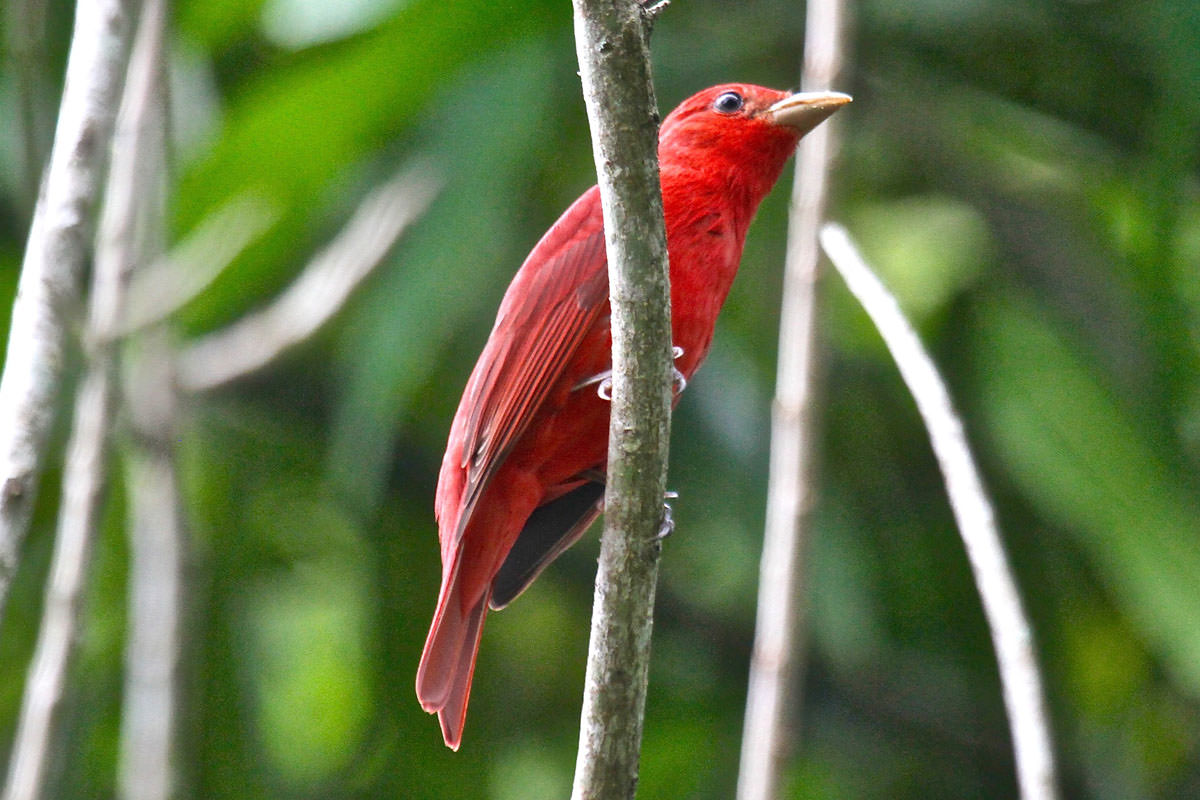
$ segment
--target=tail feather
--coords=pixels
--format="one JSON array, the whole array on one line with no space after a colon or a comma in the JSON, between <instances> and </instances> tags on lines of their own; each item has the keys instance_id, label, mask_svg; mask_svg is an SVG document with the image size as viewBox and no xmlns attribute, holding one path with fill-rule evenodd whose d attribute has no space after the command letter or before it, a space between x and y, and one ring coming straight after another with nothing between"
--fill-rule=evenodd
<instances>
[{"instance_id":1,"label":"tail feather","mask_svg":"<svg viewBox=\"0 0 1200 800\"><path fill-rule=\"evenodd\" d=\"M453 750L457 751L461 742L477 654L481 638L483 623L488 607L488 598L485 594L471 611L465 621L465 637L446 701L438 714L445 744Z\"/></svg>"},{"instance_id":2,"label":"tail feather","mask_svg":"<svg viewBox=\"0 0 1200 800\"><path fill-rule=\"evenodd\" d=\"M460 743L478 648L490 593L486 592L469 611L464 612L459 602L456 575L452 577L442 593L422 656L416 679L416 692L422 707L430 713L438 712L446 745L457 751Z\"/></svg>"}]
</instances>

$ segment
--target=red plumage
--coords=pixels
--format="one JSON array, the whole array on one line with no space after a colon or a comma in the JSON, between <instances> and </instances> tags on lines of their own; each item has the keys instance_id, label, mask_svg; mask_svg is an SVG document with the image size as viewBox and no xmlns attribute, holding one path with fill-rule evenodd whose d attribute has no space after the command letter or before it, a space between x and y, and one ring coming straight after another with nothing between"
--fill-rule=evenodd
<instances>
[{"instance_id":1,"label":"red plumage","mask_svg":"<svg viewBox=\"0 0 1200 800\"><path fill-rule=\"evenodd\" d=\"M609 406L589 380L611 368L608 286L601 206L595 186L574 203L537 244L515 276L502 301L493 330L469 380L453 422L439 478L435 506L439 526L443 572L438 603L417 676L417 694L426 711L438 712L446 745L458 749L482 627L488 607L502 608L585 530L598 514L607 452ZM704 90L685 101L662 122L659 140L660 171L670 265L673 343L684 350L675 366L689 380L708 353L717 316L739 266L746 231L759 204L772 187L801 136L850 98L832 93L795 95L751 85L723 85Z\"/></svg>"}]
</instances>

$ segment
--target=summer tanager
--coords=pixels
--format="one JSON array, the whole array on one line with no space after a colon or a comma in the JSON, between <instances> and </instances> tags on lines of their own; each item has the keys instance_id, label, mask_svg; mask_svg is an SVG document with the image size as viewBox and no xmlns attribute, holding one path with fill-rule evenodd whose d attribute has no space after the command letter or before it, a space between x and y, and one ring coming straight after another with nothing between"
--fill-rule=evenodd
<instances>
[{"instance_id":1,"label":"summer tanager","mask_svg":"<svg viewBox=\"0 0 1200 800\"><path fill-rule=\"evenodd\" d=\"M579 538L601 511L608 436L611 341L607 270L601 204L596 186L582 195L540 240L515 276L502 301L493 330L468 381L451 428L435 497L443 567L440 594L415 683L418 697L425 710L438 713L445 743L456 750L461 741L476 655L487 610L503 608L530 584L543 568ZM738 268L748 225L802 136L851 99L842 93L788 93L751 85L730 84L709 88L687 99L664 119L659 135L660 174L669 257L673 336L679 385L691 377L708 353L716 320Z\"/></svg>"}]
</instances>

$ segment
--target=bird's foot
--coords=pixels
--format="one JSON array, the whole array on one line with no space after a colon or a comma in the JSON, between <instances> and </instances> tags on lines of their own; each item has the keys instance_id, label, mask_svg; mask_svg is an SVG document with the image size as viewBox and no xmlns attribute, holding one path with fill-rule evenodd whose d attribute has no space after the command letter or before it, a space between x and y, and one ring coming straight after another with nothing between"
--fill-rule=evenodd
<instances>
[{"instance_id":1,"label":"bird's foot","mask_svg":"<svg viewBox=\"0 0 1200 800\"><path fill-rule=\"evenodd\" d=\"M572 387L572 392L593 385L597 386L597 394L602 400L611 401L612 397L613 377L612 369L609 369L591 376L581 381ZM678 396L687 386L688 382L686 376L677 368L673 366L673 392ZM684 353L684 348L673 344L672 349L672 361L679 359Z\"/></svg>"},{"instance_id":2,"label":"bird's foot","mask_svg":"<svg viewBox=\"0 0 1200 800\"><path fill-rule=\"evenodd\" d=\"M673 491L668 491L664 493L663 516L656 538L661 541L672 534L676 525L673 517L673 510L670 504L664 501L678 498L678 493Z\"/></svg>"},{"instance_id":3,"label":"bird's foot","mask_svg":"<svg viewBox=\"0 0 1200 800\"><path fill-rule=\"evenodd\" d=\"M675 395L681 394L686 388L688 383L687 379L684 375L678 368L673 366L673 390ZM672 360L675 361L684 355L684 349L677 345L672 345Z\"/></svg>"},{"instance_id":4,"label":"bird's foot","mask_svg":"<svg viewBox=\"0 0 1200 800\"><path fill-rule=\"evenodd\" d=\"M652 19L664 10L670 5L671 0L639 0L641 6L644 12Z\"/></svg>"},{"instance_id":5,"label":"bird's foot","mask_svg":"<svg viewBox=\"0 0 1200 800\"><path fill-rule=\"evenodd\" d=\"M589 377L581 381L572 387L572 392L593 385L597 385L597 393L600 398L606 401L611 401L612 397L612 370L610 369Z\"/></svg>"}]
</instances>

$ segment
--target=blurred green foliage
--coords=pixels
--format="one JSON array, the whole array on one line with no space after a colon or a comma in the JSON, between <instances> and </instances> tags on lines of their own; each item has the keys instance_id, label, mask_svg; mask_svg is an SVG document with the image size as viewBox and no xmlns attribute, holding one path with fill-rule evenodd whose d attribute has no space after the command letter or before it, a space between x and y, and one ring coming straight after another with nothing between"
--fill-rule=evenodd
<instances>
[{"instance_id":1,"label":"blurred green foliage","mask_svg":"<svg viewBox=\"0 0 1200 800\"><path fill-rule=\"evenodd\" d=\"M488 620L463 751L448 753L411 688L440 573L431 498L449 420L508 278L540 234L593 178L567 2L185 0L175 9L176 238L231 198L253 190L280 210L279 222L181 315L184 335L209 331L268 301L333 233L369 188L411 159L426 161L445 183L432 209L330 328L263 374L189 403L180 444L193 545L181 748L184 796L202 798L565 798L573 769L596 543L591 536L558 561L513 608ZM1067 798L1200 797L1200 5L1193 0L867 0L854 4L849 90L856 102L835 120L844 137L831 214L845 221L912 315L946 373L986 472L1035 628L1046 675ZM990 641L923 429L878 338L833 276L823 283L820 505L811 556L811 643L788 798L1014 797L1013 765ZM787 197L781 186L760 211L710 359L676 412L672 470L677 530L664 549L640 797L732 797L754 610ZM723 80L796 85L804 10L781 0L740 3L677 1L658 23L652 46L663 111L695 90ZM110 797L114 781L127 565L117 485L97 561L54 797ZM39 610L58 489L52 468L0 637L0 749L8 749ZM27 220L10 75L0 83L0 315L9 313ZM48 71L61 75L70 10L53 2Z\"/></svg>"}]
</instances>

